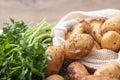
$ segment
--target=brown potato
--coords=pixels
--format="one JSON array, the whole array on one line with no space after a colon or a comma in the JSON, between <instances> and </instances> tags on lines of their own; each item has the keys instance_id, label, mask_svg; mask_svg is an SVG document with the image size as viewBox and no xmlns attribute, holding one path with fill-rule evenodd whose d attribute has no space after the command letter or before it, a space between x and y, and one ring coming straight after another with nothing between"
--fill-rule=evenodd
<instances>
[{"instance_id":1,"label":"brown potato","mask_svg":"<svg viewBox=\"0 0 120 80\"><path fill-rule=\"evenodd\" d=\"M71 39L66 40L65 43L64 42L61 46L64 50L65 54L65 58L68 59L73 59L71 60L79 59L88 54L91 50L94 44L94 41L92 37L88 34L79 34L75 35L76 36L69 38Z\"/></svg>"},{"instance_id":2,"label":"brown potato","mask_svg":"<svg viewBox=\"0 0 120 80\"><path fill-rule=\"evenodd\" d=\"M44 80L64 80L64 78L62 76L55 74L50 76L49 76Z\"/></svg>"},{"instance_id":3,"label":"brown potato","mask_svg":"<svg viewBox=\"0 0 120 80\"><path fill-rule=\"evenodd\" d=\"M106 76L111 78L115 78L119 79L120 77L120 64L116 62L111 62L106 64L105 64L97 69L94 74L94 75L101 76Z\"/></svg>"},{"instance_id":4,"label":"brown potato","mask_svg":"<svg viewBox=\"0 0 120 80\"><path fill-rule=\"evenodd\" d=\"M92 49L92 51L95 50L101 49L101 46L95 41L94 40L94 45Z\"/></svg>"},{"instance_id":5,"label":"brown potato","mask_svg":"<svg viewBox=\"0 0 120 80\"><path fill-rule=\"evenodd\" d=\"M90 76L86 76L83 78L79 80L120 80L116 78L112 78L105 76L100 76L92 75L88 75Z\"/></svg>"},{"instance_id":6,"label":"brown potato","mask_svg":"<svg viewBox=\"0 0 120 80\"><path fill-rule=\"evenodd\" d=\"M47 60L46 65L47 63L47 69L46 74L47 76L53 74L57 74L61 68L64 60L64 54L62 49L60 48L62 47L56 46L52 46L48 48L47 51L50 56L51 56L51 60Z\"/></svg>"},{"instance_id":7,"label":"brown potato","mask_svg":"<svg viewBox=\"0 0 120 80\"><path fill-rule=\"evenodd\" d=\"M105 49L109 49L115 51L119 51L120 49L120 34L114 31L109 31L105 33L102 38L101 43L101 47Z\"/></svg>"},{"instance_id":8,"label":"brown potato","mask_svg":"<svg viewBox=\"0 0 120 80\"><path fill-rule=\"evenodd\" d=\"M105 20L106 19L93 19L90 23L90 24L92 28L91 34L95 40L96 41L100 44L101 42L102 35L100 33L100 29Z\"/></svg>"},{"instance_id":9,"label":"brown potato","mask_svg":"<svg viewBox=\"0 0 120 80\"><path fill-rule=\"evenodd\" d=\"M91 29L92 29L89 23L88 23L83 20L84 21L82 21L74 26L72 33L70 37L73 37L74 35L81 34L90 34L91 33Z\"/></svg>"},{"instance_id":10,"label":"brown potato","mask_svg":"<svg viewBox=\"0 0 120 80\"><path fill-rule=\"evenodd\" d=\"M116 14L118 15L115 15L107 20L105 22L101 27L101 33L102 35L107 32L110 31L115 31L119 33L120 33L120 14Z\"/></svg>"},{"instance_id":11,"label":"brown potato","mask_svg":"<svg viewBox=\"0 0 120 80\"><path fill-rule=\"evenodd\" d=\"M70 79L71 80L81 80L81 78L86 76L89 75L89 74L85 67L79 62L72 62L68 67L67 69L68 75Z\"/></svg>"}]
</instances>

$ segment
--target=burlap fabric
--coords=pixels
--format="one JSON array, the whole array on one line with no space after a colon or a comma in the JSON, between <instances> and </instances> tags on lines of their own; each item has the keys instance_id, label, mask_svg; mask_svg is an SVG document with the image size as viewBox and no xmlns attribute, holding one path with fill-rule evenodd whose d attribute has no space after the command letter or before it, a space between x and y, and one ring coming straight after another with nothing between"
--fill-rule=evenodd
<instances>
[{"instance_id":1,"label":"burlap fabric","mask_svg":"<svg viewBox=\"0 0 120 80\"><path fill-rule=\"evenodd\" d=\"M98 17L103 17L108 18L116 14L120 13L120 10L114 9L103 9L105 10L94 11L90 11L86 12L82 11L75 11L71 12L64 16L52 30L51 36L53 37L53 44L54 46L58 46L63 42L65 41L65 33L76 24L78 23L80 19L85 19L89 17L93 18ZM99 50L93 51L85 57L79 61L88 67L95 69L103 64L113 61L120 62L120 53L117 53L110 50L105 49L101 49Z\"/></svg>"}]
</instances>

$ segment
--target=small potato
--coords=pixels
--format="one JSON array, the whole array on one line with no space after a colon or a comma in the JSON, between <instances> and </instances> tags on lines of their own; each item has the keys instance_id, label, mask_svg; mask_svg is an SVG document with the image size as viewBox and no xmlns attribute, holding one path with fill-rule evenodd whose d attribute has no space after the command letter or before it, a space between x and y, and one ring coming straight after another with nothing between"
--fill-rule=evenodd
<instances>
[{"instance_id":1,"label":"small potato","mask_svg":"<svg viewBox=\"0 0 120 80\"><path fill-rule=\"evenodd\" d=\"M97 69L94 74L94 75L101 76L106 76L111 78L115 78L119 79L120 77L120 64L116 62L111 62L106 64L105 64Z\"/></svg>"},{"instance_id":2,"label":"small potato","mask_svg":"<svg viewBox=\"0 0 120 80\"><path fill-rule=\"evenodd\" d=\"M71 80L82 80L80 79L86 76L89 75L89 74L85 67L79 62L72 62L68 67L67 69L68 75L70 79Z\"/></svg>"},{"instance_id":3,"label":"small potato","mask_svg":"<svg viewBox=\"0 0 120 80\"><path fill-rule=\"evenodd\" d=\"M50 76L49 76L44 80L64 80L64 78L62 76L55 74Z\"/></svg>"},{"instance_id":4,"label":"small potato","mask_svg":"<svg viewBox=\"0 0 120 80\"><path fill-rule=\"evenodd\" d=\"M100 30L102 35L107 32L110 31L115 31L119 33L120 33L120 14L117 14L113 16L104 22L105 23L101 26L101 30Z\"/></svg>"},{"instance_id":5,"label":"small potato","mask_svg":"<svg viewBox=\"0 0 120 80\"><path fill-rule=\"evenodd\" d=\"M52 46L48 48L47 51L50 56L51 56L51 60L47 60L46 65L47 63L47 68L46 75L48 76L52 74L57 74L61 68L64 60L64 54L62 49L60 48L62 47L56 46Z\"/></svg>"},{"instance_id":6,"label":"small potato","mask_svg":"<svg viewBox=\"0 0 120 80\"><path fill-rule=\"evenodd\" d=\"M102 38L101 43L101 47L104 49L109 49L115 51L119 51L120 49L120 34L114 31L109 31L105 33Z\"/></svg>"},{"instance_id":7,"label":"small potato","mask_svg":"<svg viewBox=\"0 0 120 80\"><path fill-rule=\"evenodd\" d=\"M100 29L105 20L106 19L93 19L90 23L90 24L92 28L91 34L95 40L96 41L100 44L101 42L102 35L100 33Z\"/></svg>"},{"instance_id":8,"label":"small potato","mask_svg":"<svg viewBox=\"0 0 120 80\"><path fill-rule=\"evenodd\" d=\"M92 49L92 51L95 50L101 49L101 46L95 41L94 40L94 45Z\"/></svg>"},{"instance_id":9,"label":"small potato","mask_svg":"<svg viewBox=\"0 0 120 80\"><path fill-rule=\"evenodd\" d=\"M92 29L89 23L85 22L86 21L81 21L81 22L75 25L72 32L71 37L75 36L73 35L82 34L90 34L91 33L91 29Z\"/></svg>"},{"instance_id":10,"label":"small potato","mask_svg":"<svg viewBox=\"0 0 120 80\"><path fill-rule=\"evenodd\" d=\"M65 59L72 59L70 60L80 59L84 56L88 54L91 50L94 44L94 41L92 37L88 34L78 34L74 36L64 42L61 46L63 48L65 55Z\"/></svg>"},{"instance_id":11,"label":"small potato","mask_svg":"<svg viewBox=\"0 0 120 80\"><path fill-rule=\"evenodd\" d=\"M108 76L100 76L92 75L88 75L90 76L86 76L79 80L119 80L119 79L107 77Z\"/></svg>"}]
</instances>

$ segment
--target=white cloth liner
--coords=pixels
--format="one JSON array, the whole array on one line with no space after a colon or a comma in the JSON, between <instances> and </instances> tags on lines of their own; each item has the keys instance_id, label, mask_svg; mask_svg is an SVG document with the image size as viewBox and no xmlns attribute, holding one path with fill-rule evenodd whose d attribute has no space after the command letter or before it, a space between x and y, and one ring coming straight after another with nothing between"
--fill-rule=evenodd
<instances>
[{"instance_id":1,"label":"white cloth liner","mask_svg":"<svg viewBox=\"0 0 120 80\"><path fill-rule=\"evenodd\" d=\"M112 51L107 49L101 49L99 50L91 51L88 55L81 60L79 60L79 61L88 67L95 69L98 69L96 68L106 63L116 61L114 62L119 62L120 64L120 59L119 55L120 57L120 52L118 53Z\"/></svg>"},{"instance_id":2,"label":"white cloth liner","mask_svg":"<svg viewBox=\"0 0 120 80\"><path fill-rule=\"evenodd\" d=\"M65 33L76 24L79 22L79 19L86 19L88 17L93 17L91 18L98 17L103 17L108 18L116 14L120 13L120 10L114 9L103 9L105 10L93 11L75 11L71 12L64 16L63 17L58 23L52 30L51 36L53 37L53 41L52 41L54 46L58 46L63 42L65 41ZM101 50L93 51L88 55L81 60L79 61L82 63L87 66L91 68L94 68L95 69L103 64L108 62L115 61L120 63L120 51L119 54L110 50L104 49L99 49Z\"/></svg>"},{"instance_id":3,"label":"white cloth liner","mask_svg":"<svg viewBox=\"0 0 120 80\"><path fill-rule=\"evenodd\" d=\"M1 35L3 31L0 29L0 33Z\"/></svg>"}]
</instances>

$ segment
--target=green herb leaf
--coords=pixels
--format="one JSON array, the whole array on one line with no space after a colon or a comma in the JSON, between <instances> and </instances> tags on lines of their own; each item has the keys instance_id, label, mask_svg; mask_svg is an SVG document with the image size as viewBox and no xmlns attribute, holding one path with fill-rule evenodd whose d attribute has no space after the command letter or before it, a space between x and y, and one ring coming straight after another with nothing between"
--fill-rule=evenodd
<instances>
[{"instance_id":1,"label":"green herb leaf","mask_svg":"<svg viewBox=\"0 0 120 80\"><path fill-rule=\"evenodd\" d=\"M33 28L29 27L26 25L25 25L23 21L15 21L14 19L10 18L10 20L12 24L4 23L3 32L4 33L0 34L0 79L3 80L40 80L45 78L45 73L47 65L46 66L46 61L48 58L50 59L49 55L45 52L46 49L49 45L50 40L51 42L50 31L51 33L51 28L55 26L55 24L50 24L48 23L44 20L39 23Z\"/></svg>"}]
</instances>

